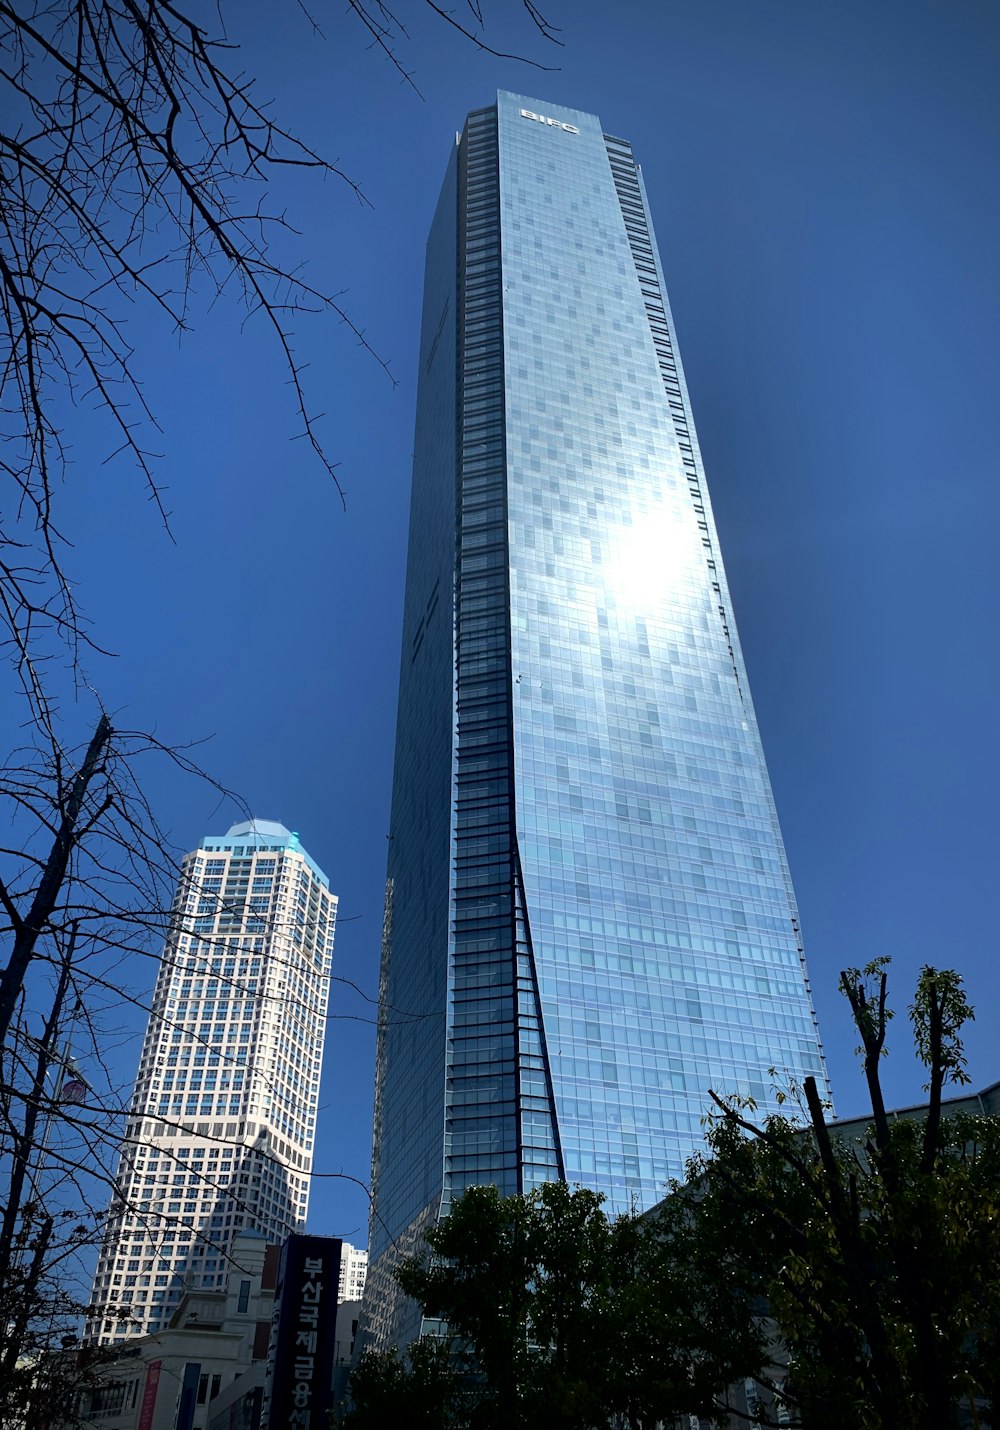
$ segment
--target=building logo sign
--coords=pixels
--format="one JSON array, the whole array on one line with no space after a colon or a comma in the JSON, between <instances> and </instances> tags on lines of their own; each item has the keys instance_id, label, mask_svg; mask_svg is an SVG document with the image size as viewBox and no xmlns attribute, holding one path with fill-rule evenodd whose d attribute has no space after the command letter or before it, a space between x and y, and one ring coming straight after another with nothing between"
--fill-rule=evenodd
<instances>
[{"instance_id":1,"label":"building logo sign","mask_svg":"<svg viewBox=\"0 0 1000 1430\"><path fill-rule=\"evenodd\" d=\"M558 128L565 132L573 134L580 134L578 127L562 122L554 118L543 116L522 108L519 115L529 120L536 121L546 126Z\"/></svg>"}]
</instances>

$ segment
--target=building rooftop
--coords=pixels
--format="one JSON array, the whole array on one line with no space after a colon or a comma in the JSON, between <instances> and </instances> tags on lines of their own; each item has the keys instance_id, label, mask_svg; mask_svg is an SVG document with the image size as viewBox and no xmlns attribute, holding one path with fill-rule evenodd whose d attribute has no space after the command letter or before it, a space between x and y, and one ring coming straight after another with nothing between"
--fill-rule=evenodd
<instances>
[{"instance_id":1,"label":"building rooftop","mask_svg":"<svg viewBox=\"0 0 1000 1430\"><path fill-rule=\"evenodd\" d=\"M311 870L325 887L329 887L329 878L301 845L297 831L291 831L280 821L253 818L232 825L224 835L205 837L199 846L202 850L220 852L279 850L288 850L300 853Z\"/></svg>"},{"instance_id":2,"label":"building rooftop","mask_svg":"<svg viewBox=\"0 0 1000 1430\"><path fill-rule=\"evenodd\" d=\"M231 839L257 836L285 840L296 838L282 823L275 821L256 819L235 824L230 827L225 837Z\"/></svg>"}]
</instances>

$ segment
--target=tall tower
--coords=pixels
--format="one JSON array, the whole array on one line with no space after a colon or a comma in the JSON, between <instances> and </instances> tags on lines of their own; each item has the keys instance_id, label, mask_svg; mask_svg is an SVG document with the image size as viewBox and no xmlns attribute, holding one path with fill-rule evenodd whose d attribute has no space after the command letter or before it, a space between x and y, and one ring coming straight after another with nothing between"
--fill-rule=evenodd
<instances>
[{"instance_id":1,"label":"tall tower","mask_svg":"<svg viewBox=\"0 0 1000 1430\"><path fill-rule=\"evenodd\" d=\"M641 174L627 142L604 134L598 117L502 92L493 106L470 114L449 162L427 250L378 1042L367 1331L379 1343L408 1339L418 1328L390 1278L391 1267L468 1184L493 1183L509 1194L557 1177L605 1192L612 1211L654 1203L700 1141L708 1088L751 1094L770 1109L769 1067L826 1080L792 890L742 657Z\"/></svg>"},{"instance_id":2,"label":"tall tower","mask_svg":"<svg viewBox=\"0 0 1000 1430\"><path fill-rule=\"evenodd\" d=\"M282 824L258 820L234 825L223 837L209 837L184 859L168 938L158 975L118 1171L118 1184L94 1281L86 1336L91 1343L108 1344L165 1327L185 1288L223 1288L229 1245L236 1232L254 1228L274 1242L305 1228L337 902L322 871Z\"/></svg>"}]
</instances>

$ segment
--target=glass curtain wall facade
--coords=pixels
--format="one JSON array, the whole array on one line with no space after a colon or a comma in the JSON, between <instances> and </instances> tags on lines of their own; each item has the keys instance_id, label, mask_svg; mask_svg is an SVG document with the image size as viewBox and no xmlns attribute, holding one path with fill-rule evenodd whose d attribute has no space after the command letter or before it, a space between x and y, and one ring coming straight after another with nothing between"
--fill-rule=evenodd
<instances>
[{"instance_id":1,"label":"glass curtain wall facade","mask_svg":"<svg viewBox=\"0 0 1000 1430\"><path fill-rule=\"evenodd\" d=\"M378 1343L408 1340L420 1327L392 1285L391 1267L468 1184L493 1183L509 1194L558 1177L605 1192L611 1210L652 1205L701 1139L708 1087L749 1094L771 1107L769 1067L827 1082L789 875L738 639L641 174L627 142L604 134L598 117L502 92L494 106L470 114L452 155L428 242L400 691L380 996L367 1335Z\"/></svg>"}]
</instances>

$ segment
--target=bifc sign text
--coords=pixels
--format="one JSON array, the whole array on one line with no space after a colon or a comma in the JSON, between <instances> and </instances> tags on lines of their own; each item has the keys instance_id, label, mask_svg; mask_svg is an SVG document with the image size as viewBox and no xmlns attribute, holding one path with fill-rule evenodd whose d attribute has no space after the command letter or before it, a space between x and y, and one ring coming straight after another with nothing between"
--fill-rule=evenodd
<instances>
[{"instance_id":1,"label":"bifc sign text","mask_svg":"<svg viewBox=\"0 0 1000 1430\"><path fill-rule=\"evenodd\" d=\"M520 113L521 117L538 122L551 127L556 127L568 133L577 134L580 132L578 128L570 124L564 123L554 118L544 116L521 108Z\"/></svg>"}]
</instances>

